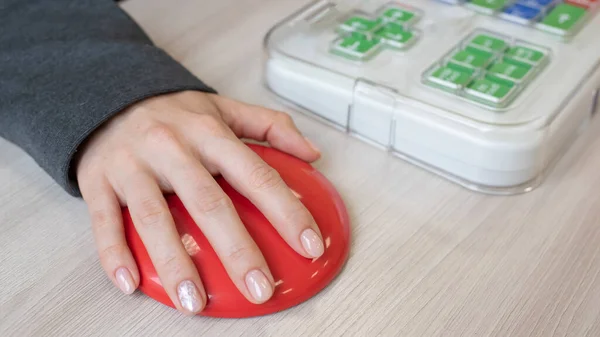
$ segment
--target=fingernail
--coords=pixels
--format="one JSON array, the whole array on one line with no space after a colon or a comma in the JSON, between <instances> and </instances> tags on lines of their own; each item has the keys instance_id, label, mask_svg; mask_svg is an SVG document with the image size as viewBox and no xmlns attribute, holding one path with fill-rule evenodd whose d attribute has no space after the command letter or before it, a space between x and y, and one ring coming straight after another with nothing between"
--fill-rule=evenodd
<instances>
[{"instance_id":1,"label":"fingernail","mask_svg":"<svg viewBox=\"0 0 600 337\"><path fill-rule=\"evenodd\" d=\"M312 149L319 154L321 154L321 151L317 148L315 144L307 138L305 137L306 142L307 142Z\"/></svg>"},{"instance_id":2,"label":"fingernail","mask_svg":"<svg viewBox=\"0 0 600 337\"><path fill-rule=\"evenodd\" d=\"M321 239L314 230L310 229L306 229L301 235L301 241L304 248L309 255L316 258L321 256L324 252L324 247Z\"/></svg>"},{"instance_id":3,"label":"fingernail","mask_svg":"<svg viewBox=\"0 0 600 337\"><path fill-rule=\"evenodd\" d=\"M246 284L252 296L256 301L261 303L267 301L271 297L273 293L273 289L269 281L265 275L259 270L254 270L247 273L246 278Z\"/></svg>"},{"instance_id":4,"label":"fingernail","mask_svg":"<svg viewBox=\"0 0 600 337\"><path fill-rule=\"evenodd\" d=\"M202 307L202 299L198 290L196 286L192 281L187 280L180 283L177 290L181 306L188 311L192 313L196 313L200 311Z\"/></svg>"},{"instance_id":5,"label":"fingernail","mask_svg":"<svg viewBox=\"0 0 600 337\"><path fill-rule=\"evenodd\" d=\"M134 282L130 272L126 269L126 268L122 267L115 272L115 278L118 284L118 285L122 292L128 295L133 293L135 289Z\"/></svg>"}]
</instances>

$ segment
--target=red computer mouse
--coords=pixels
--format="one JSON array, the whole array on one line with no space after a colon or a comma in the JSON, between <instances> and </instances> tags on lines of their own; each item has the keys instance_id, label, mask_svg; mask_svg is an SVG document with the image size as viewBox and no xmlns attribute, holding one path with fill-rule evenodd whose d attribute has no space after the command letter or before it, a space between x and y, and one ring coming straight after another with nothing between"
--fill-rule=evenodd
<instances>
[{"instance_id":1,"label":"red computer mouse","mask_svg":"<svg viewBox=\"0 0 600 337\"><path fill-rule=\"evenodd\" d=\"M319 259L308 259L301 256L291 249L257 208L248 200L237 192L221 177L216 178L220 185L233 202L242 221L262 252L270 268L276 284L272 298L265 303L257 305L250 302L242 295L229 278L221 262L205 237L187 212L182 203L174 194L166 196L167 201L184 245L196 249L187 249L198 270L208 296L206 308L199 315L216 317L237 318L270 314L289 308L307 300L327 286L340 272L348 256L350 239L349 220L344 204L335 189L326 178L310 165L294 157L274 149L258 145L248 144L265 162L278 171L282 178L295 193L315 218L324 239L325 251ZM148 296L166 305L174 307L162 286L145 248L136 231L128 211L125 207L123 211L126 237L139 268L141 280L139 289Z\"/></svg>"}]
</instances>

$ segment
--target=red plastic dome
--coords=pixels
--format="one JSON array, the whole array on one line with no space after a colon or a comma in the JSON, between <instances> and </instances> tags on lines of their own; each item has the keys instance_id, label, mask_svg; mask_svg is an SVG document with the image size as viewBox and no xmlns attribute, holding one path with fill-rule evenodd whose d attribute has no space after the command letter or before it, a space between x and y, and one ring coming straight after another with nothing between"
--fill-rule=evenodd
<instances>
[{"instance_id":1,"label":"red plastic dome","mask_svg":"<svg viewBox=\"0 0 600 337\"><path fill-rule=\"evenodd\" d=\"M229 278L223 266L207 240L187 212L182 203L174 194L166 197L181 238L198 270L208 296L208 302L205 308L199 315L207 316L237 318L269 314L289 308L307 300L327 286L341 270L348 256L350 235L348 214L339 195L327 179L310 165L294 157L271 148L255 145L247 145L272 167L278 171L283 179L294 192L315 218L324 238L325 252L320 258L311 260L301 256L290 248L256 207L236 191L223 179L219 177L217 181L233 202L242 221L262 252L277 283L272 298L265 303L259 305L251 303L240 293ZM127 240L138 265L141 277L140 290L152 298L166 305L174 307L162 286L145 248L135 229L126 207L124 213L124 223Z\"/></svg>"}]
</instances>

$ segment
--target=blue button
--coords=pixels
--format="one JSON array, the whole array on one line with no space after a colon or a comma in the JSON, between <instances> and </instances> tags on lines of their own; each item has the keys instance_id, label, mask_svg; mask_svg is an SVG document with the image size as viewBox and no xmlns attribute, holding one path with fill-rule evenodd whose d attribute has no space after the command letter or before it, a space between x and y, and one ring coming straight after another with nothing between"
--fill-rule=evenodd
<instances>
[{"instance_id":1,"label":"blue button","mask_svg":"<svg viewBox=\"0 0 600 337\"><path fill-rule=\"evenodd\" d=\"M514 16L528 20L532 20L536 18L540 13L542 11L538 8L534 8L526 6L519 4L515 4L506 8L503 12L509 15Z\"/></svg>"},{"instance_id":2,"label":"blue button","mask_svg":"<svg viewBox=\"0 0 600 337\"><path fill-rule=\"evenodd\" d=\"M557 0L535 0L535 2L536 2L541 6L548 6L555 2Z\"/></svg>"},{"instance_id":3,"label":"blue button","mask_svg":"<svg viewBox=\"0 0 600 337\"><path fill-rule=\"evenodd\" d=\"M516 3L525 6L535 8L546 7L550 5L556 1L554 0L517 0Z\"/></svg>"}]
</instances>

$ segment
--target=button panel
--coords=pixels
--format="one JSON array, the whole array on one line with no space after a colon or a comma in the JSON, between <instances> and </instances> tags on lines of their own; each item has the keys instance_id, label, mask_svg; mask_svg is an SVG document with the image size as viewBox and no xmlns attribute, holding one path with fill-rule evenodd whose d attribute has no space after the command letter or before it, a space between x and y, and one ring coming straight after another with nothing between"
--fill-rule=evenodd
<instances>
[{"instance_id":1,"label":"button panel","mask_svg":"<svg viewBox=\"0 0 600 337\"><path fill-rule=\"evenodd\" d=\"M550 52L547 48L541 47L484 30L478 30L461 42L451 51L438 62L428 69L423 76L423 82L430 86L444 91L471 102L479 104L497 110L505 108L524 91L546 66L550 61Z\"/></svg>"},{"instance_id":2,"label":"button panel","mask_svg":"<svg viewBox=\"0 0 600 337\"><path fill-rule=\"evenodd\" d=\"M587 18L592 15L600 6L600 0L438 0L436 1L458 5L463 5L473 10L487 15L496 16L505 20L533 27L546 32L563 37L573 36L581 27Z\"/></svg>"}]
</instances>

